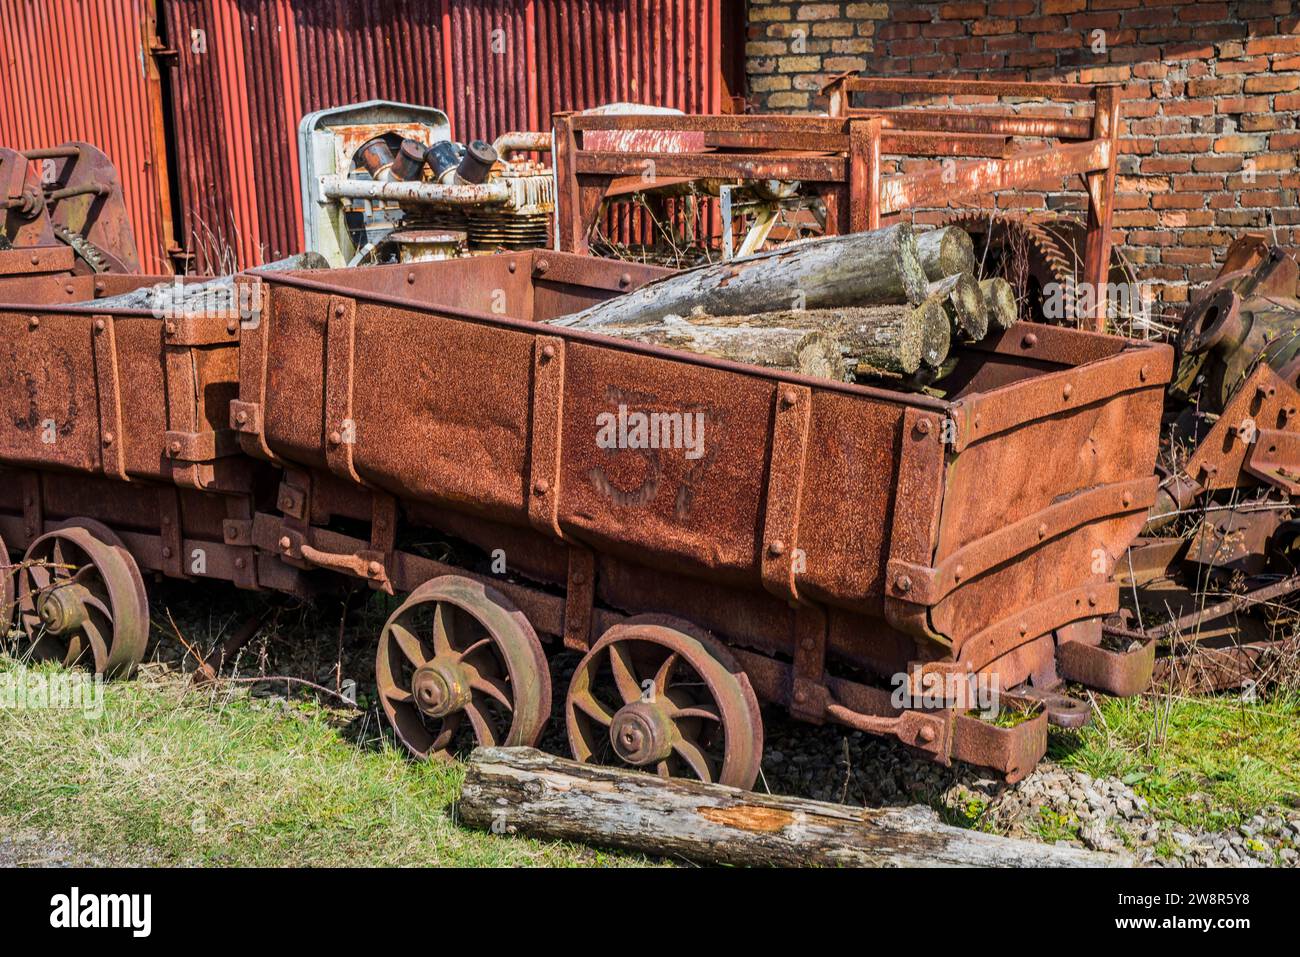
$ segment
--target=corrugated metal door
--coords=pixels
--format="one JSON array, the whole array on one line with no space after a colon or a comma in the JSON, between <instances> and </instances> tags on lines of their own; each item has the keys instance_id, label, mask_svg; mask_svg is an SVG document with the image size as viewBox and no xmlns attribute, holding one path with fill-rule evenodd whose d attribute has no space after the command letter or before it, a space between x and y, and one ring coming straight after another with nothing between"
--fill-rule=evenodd
<instances>
[{"instance_id":1,"label":"corrugated metal door","mask_svg":"<svg viewBox=\"0 0 1300 957\"><path fill-rule=\"evenodd\" d=\"M0 83L0 144L13 149L24 150L78 139L98 146L112 159L119 172L143 270L155 272L168 270L163 224L165 198L161 194L155 162L166 160L156 155L147 77L146 24L151 5L145 0L0 0L0 60L4 65L4 81Z\"/></svg>"}]
</instances>

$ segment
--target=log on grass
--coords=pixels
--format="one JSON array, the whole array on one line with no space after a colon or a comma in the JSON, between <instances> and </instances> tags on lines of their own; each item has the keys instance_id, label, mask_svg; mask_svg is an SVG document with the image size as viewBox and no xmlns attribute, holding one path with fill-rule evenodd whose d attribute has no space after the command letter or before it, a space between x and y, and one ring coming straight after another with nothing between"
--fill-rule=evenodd
<instances>
[{"instance_id":1,"label":"log on grass","mask_svg":"<svg viewBox=\"0 0 1300 957\"><path fill-rule=\"evenodd\" d=\"M929 284L927 299L938 296L952 322L954 330L968 341L980 341L987 335L989 323L989 309L979 284L972 273L964 272L944 277Z\"/></svg>"},{"instance_id":2,"label":"log on grass","mask_svg":"<svg viewBox=\"0 0 1300 957\"><path fill-rule=\"evenodd\" d=\"M930 807L869 809L749 792L734 788L572 761L529 748L478 748L471 754L456 814L462 822L500 834L519 834L580 842L705 863L762 866L1074 867L1129 866L1130 859L1058 845L1033 843L945 825Z\"/></svg>"},{"instance_id":3,"label":"log on grass","mask_svg":"<svg viewBox=\"0 0 1300 957\"><path fill-rule=\"evenodd\" d=\"M844 350L838 339L823 331L809 328L753 327L736 326L716 327L684 321L677 317L667 317L663 322L651 325L602 329L605 334L647 344L669 347L763 367L797 372L809 376L837 381L845 380Z\"/></svg>"},{"instance_id":4,"label":"log on grass","mask_svg":"<svg viewBox=\"0 0 1300 957\"><path fill-rule=\"evenodd\" d=\"M909 305L883 305L778 311L736 316L691 315L687 320L690 324L722 328L744 328L758 330L772 328L820 330L834 337L840 344L846 356L886 372L911 374L924 363L939 361L939 349L946 354L948 318L932 308L913 307Z\"/></svg>"},{"instance_id":5,"label":"log on grass","mask_svg":"<svg viewBox=\"0 0 1300 957\"><path fill-rule=\"evenodd\" d=\"M1018 308L1013 287L1007 280L1000 276L980 281L979 286L987 304L991 326L1003 330L1018 321Z\"/></svg>"},{"instance_id":6,"label":"log on grass","mask_svg":"<svg viewBox=\"0 0 1300 957\"><path fill-rule=\"evenodd\" d=\"M739 315L793 308L816 308L849 305L919 303L925 296L926 280L910 225L902 223L873 231L806 240L746 257L665 276L627 294L606 300L578 313L551 320L554 325L602 330L609 326L654 324L669 316L683 316L698 313L714 315Z\"/></svg>"},{"instance_id":7,"label":"log on grass","mask_svg":"<svg viewBox=\"0 0 1300 957\"><path fill-rule=\"evenodd\" d=\"M951 226L930 230L917 235L917 245L922 265L928 279L934 281L951 275L974 271L975 265L973 241L967 232L959 227Z\"/></svg>"}]
</instances>

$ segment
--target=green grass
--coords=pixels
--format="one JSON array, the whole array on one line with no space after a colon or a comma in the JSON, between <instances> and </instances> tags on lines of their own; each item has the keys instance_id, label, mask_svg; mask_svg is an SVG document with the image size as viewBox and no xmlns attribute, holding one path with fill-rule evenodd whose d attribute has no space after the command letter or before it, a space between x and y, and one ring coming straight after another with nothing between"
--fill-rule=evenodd
<instances>
[{"instance_id":1,"label":"green grass","mask_svg":"<svg viewBox=\"0 0 1300 957\"><path fill-rule=\"evenodd\" d=\"M1053 731L1048 754L1066 767L1096 776L1116 775L1149 801L1158 817L1188 827L1215 830L1238 826L1268 805L1300 806L1300 695L1290 691L1265 701L1247 702L1231 696L1176 698L1154 695L1123 699L1099 699L1099 713L1088 728L1076 733Z\"/></svg>"},{"instance_id":2,"label":"green grass","mask_svg":"<svg viewBox=\"0 0 1300 957\"><path fill-rule=\"evenodd\" d=\"M645 863L638 859L566 844L499 836L458 827L448 813L462 783L463 766L452 762L415 763L396 750L373 714L349 720L314 705L248 697L243 691L202 692L179 676L155 674L105 685L102 715L92 718L75 709L0 708L0 830L52 833L105 862L261 866L535 866ZM22 666L0 658L0 680L14 680ZM55 670L41 667L27 673L52 674Z\"/></svg>"}]
</instances>

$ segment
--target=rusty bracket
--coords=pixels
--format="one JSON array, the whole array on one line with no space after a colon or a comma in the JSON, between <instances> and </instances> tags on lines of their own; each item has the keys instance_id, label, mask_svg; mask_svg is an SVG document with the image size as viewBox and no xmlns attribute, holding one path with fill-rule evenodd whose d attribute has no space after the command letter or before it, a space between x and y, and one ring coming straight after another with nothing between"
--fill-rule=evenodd
<instances>
[{"instance_id":1,"label":"rusty bracket","mask_svg":"<svg viewBox=\"0 0 1300 957\"><path fill-rule=\"evenodd\" d=\"M822 609L814 605L802 604L794 608L793 625L795 642L788 709L796 718L816 724L823 723L831 698L825 674L825 660L828 637L828 617Z\"/></svg>"},{"instance_id":2,"label":"rusty bracket","mask_svg":"<svg viewBox=\"0 0 1300 957\"><path fill-rule=\"evenodd\" d=\"M792 604L799 603L797 575L802 569L802 553L798 547L798 529L811 415L812 394L810 388L781 382L775 391L772 432L765 499L762 554L760 559L762 584L768 592Z\"/></svg>"},{"instance_id":3,"label":"rusty bracket","mask_svg":"<svg viewBox=\"0 0 1300 957\"><path fill-rule=\"evenodd\" d=\"M356 424L352 416L355 357L355 323L356 301L348 297L330 296L328 302L324 380L325 459L329 470L340 477L358 483L362 482L353 465L353 448L357 439Z\"/></svg>"},{"instance_id":4,"label":"rusty bracket","mask_svg":"<svg viewBox=\"0 0 1300 957\"><path fill-rule=\"evenodd\" d=\"M239 323L236 317L224 315L203 315L182 315L165 318L163 325L164 344L171 346L193 347L220 344L237 343L239 339Z\"/></svg>"},{"instance_id":5,"label":"rusty bracket","mask_svg":"<svg viewBox=\"0 0 1300 957\"><path fill-rule=\"evenodd\" d=\"M583 545L571 544L568 550L568 569L566 595L564 609L564 633L563 642L566 648L584 652L590 648L595 595L595 575L596 571L594 553Z\"/></svg>"},{"instance_id":6,"label":"rusty bracket","mask_svg":"<svg viewBox=\"0 0 1300 957\"><path fill-rule=\"evenodd\" d=\"M1158 480L1155 475L1138 479L1094 487L1056 503L959 548L935 566L891 558L888 564L888 589L892 596L926 606L936 604L962 583L1022 555L1055 538L1106 517L1146 511L1154 501Z\"/></svg>"},{"instance_id":7,"label":"rusty bracket","mask_svg":"<svg viewBox=\"0 0 1300 957\"><path fill-rule=\"evenodd\" d=\"M245 496L226 496L226 517L223 521L223 540L234 553L232 579L236 587L247 590L256 590L259 586L257 575L257 555L254 546L250 499Z\"/></svg>"},{"instance_id":8,"label":"rusty bracket","mask_svg":"<svg viewBox=\"0 0 1300 957\"><path fill-rule=\"evenodd\" d=\"M128 481L125 461L119 376L113 316L108 315L96 315L91 318L95 377L98 398L102 469L105 474L121 481Z\"/></svg>"},{"instance_id":9,"label":"rusty bracket","mask_svg":"<svg viewBox=\"0 0 1300 957\"><path fill-rule=\"evenodd\" d=\"M1048 742L1048 715L1041 710L1038 714L1012 727L1000 727L970 715L957 715L954 724L952 756L966 763L995 769L1001 772L1008 783L1016 783L1030 773L1046 753Z\"/></svg>"},{"instance_id":10,"label":"rusty bracket","mask_svg":"<svg viewBox=\"0 0 1300 957\"><path fill-rule=\"evenodd\" d=\"M176 486L158 488L158 502L160 517L161 550L162 568L165 575L175 578L187 577L184 570L182 526L179 491Z\"/></svg>"},{"instance_id":11,"label":"rusty bracket","mask_svg":"<svg viewBox=\"0 0 1300 957\"><path fill-rule=\"evenodd\" d=\"M892 509L889 544L890 566L897 562L902 567L928 567L935 551L945 484L945 451L943 443L944 418L931 411L909 408L904 411L901 424L901 443L898 474ZM949 642L930 628L928 607L912 600L908 590L891 589L887 587L884 596L885 617L889 624L908 634L929 639L947 647Z\"/></svg>"},{"instance_id":12,"label":"rusty bracket","mask_svg":"<svg viewBox=\"0 0 1300 957\"><path fill-rule=\"evenodd\" d=\"M836 722L868 733L895 737L902 743L925 752L941 764L946 766L951 764L954 714L951 710L928 712L908 710L893 716L868 715L856 712L840 704L832 703L826 707L826 716Z\"/></svg>"},{"instance_id":13,"label":"rusty bracket","mask_svg":"<svg viewBox=\"0 0 1300 957\"><path fill-rule=\"evenodd\" d=\"M197 432L179 431L169 431L164 434L164 441L168 457L174 460L186 462L210 462L220 458L238 454L240 451L237 433L230 428Z\"/></svg>"},{"instance_id":14,"label":"rusty bracket","mask_svg":"<svg viewBox=\"0 0 1300 957\"><path fill-rule=\"evenodd\" d=\"M1285 430L1261 429L1257 433L1244 462L1244 470L1249 474L1293 496L1300 495L1300 433Z\"/></svg>"},{"instance_id":15,"label":"rusty bracket","mask_svg":"<svg viewBox=\"0 0 1300 957\"><path fill-rule=\"evenodd\" d=\"M22 471L21 478L23 501L24 530L27 536L27 544L44 533L43 497L40 472L32 471Z\"/></svg>"},{"instance_id":16,"label":"rusty bracket","mask_svg":"<svg viewBox=\"0 0 1300 957\"><path fill-rule=\"evenodd\" d=\"M561 436L565 379L565 344L563 338L552 336L537 336L534 342L530 439L528 511L531 525L539 531L563 539L559 518Z\"/></svg>"},{"instance_id":17,"label":"rusty bracket","mask_svg":"<svg viewBox=\"0 0 1300 957\"><path fill-rule=\"evenodd\" d=\"M990 624L962 642L957 650L957 659L975 669L981 669L1002 655L1053 630L1062 628L1064 623L1112 613L1118 608L1119 590L1117 582L1100 580L1054 595L1038 603L1021 609L1012 615Z\"/></svg>"},{"instance_id":18,"label":"rusty bracket","mask_svg":"<svg viewBox=\"0 0 1300 957\"><path fill-rule=\"evenodd\" d=\"M1155 663L1156 641L1148 641L1128 652L1118 652L1079 641L1062 641L1056 648L1057 671L1061 677L1121 697L1136 695L1146 689L1150 683Z\"/></svg>"},{"instance_id":19,"label":"rusty bracket","mask_svg":"<svg viewBox=\"0 0 1300 957\"><path fill-rule=\"evenodd\" d=\"M263 298L260 278L236 276L237 298L241 301L253 301L259 304L255 322L246 326L239 339L239 398L230 402L230 426L240 435L240 444L247 455L284 465L283 461L272 452L266 441L264 431L264 410L266 401L268 348L268 331L271 324L271 304ZM243 290L244 285L255 285L256 289L247 294ZM246 295L253 295L255 299L245 299Z\"/></svg>"},{"instance_id":20,"label":"rusty bracket","mask_svg":"<svg viewBox=\"0 0 1300 957\"><path fill-rule=\"evenodd\" d=\"M333 552L317 548L311 542L311 531L292 528L282 522L277 543L279 553L283 559L299 561L306 566L318 568L365 580L372 586L389 594L395 590L384 565L385 553L364 549L349 553Z\"/></svg>"},{"instance_id":21,"label":"rusty bracket","mask_svg":"<svg viewBox=\"0 0 1300 957\"><path fill-rule=\"evenodd\" d=\"M235 518L225 518L223 522L223 539L228 546L237 547L253 547L253 523L251 519Z\"/></svg>"},{"instance_id":22,"label":"rusty bracket","mask_svg":"<svg viewBox=\"0 0 1300 957\"><path fill-rule=\"evenodd\" d=\"M286 474L279 487L277 495L277 508L286 515L301 522L306 522L308 517L308 499L306 491L290 483Z\"/></svg>"}]
</instances>

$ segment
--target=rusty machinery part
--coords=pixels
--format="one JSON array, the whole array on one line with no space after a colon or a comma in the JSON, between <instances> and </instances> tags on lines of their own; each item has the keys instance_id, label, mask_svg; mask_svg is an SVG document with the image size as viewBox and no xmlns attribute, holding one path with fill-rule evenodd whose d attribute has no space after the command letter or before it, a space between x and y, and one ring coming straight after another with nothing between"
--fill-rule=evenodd
<instances>
[{"instance_id":1,"label":"rusty machinery part","mask_svg":"<svg viewBox=\"0 0 1300 957\"><path fill-rule=\"evenodd\" d=\"M115 263L106 253L84 237L61 225L55 224L52 229L57 239L72 249L78 259L82 262L95 274L124 271L119 263Z\"/></svg>"},{"instance_id":2,"label":"rusty machinery part","mask_svg":"<svg viewBox=\"0 0 1300 957\"><path fill-rule=\"evenodd\" d=\"M1176 342L1179 359L1171 394L1184 400L1201 383L1199 407L1211 412L1224 409L1234 392L1260 361L1265 363L1290 385L1300 383L1300 277L1300 264L1286 251L1275 245L1256 255L1240 256L1241 263L1231 259L1186 311Z\"/></svg>"},{"instance_id":3,"label":"rusty machinery part","mask_svg":"<svg viewBox=\"0 0 1300 957\"><path fill-rule=\"evenodd\" d=\"M547 661L535 632L522 613L499 591L464 577L447 574L418 586L388 620L381 634L376 661L376 679L382 707L403 744L418 758L448 754L466 721L479 746L531 746L537 743L550 712L551 694Z\"/></svg>"},{"instance_id":4,"label":"rusty machinery part","mask_svg":"<svg viewBox=\"0 0 1300 957\"><path fill-rule=\"evenodd\" d=\"M136 273L140 268L139 256L118 172L107 155L89 143L71 142L50 149L29 151L24 155L49 166L42 178L45 199L56 236L73 247L80 258L92 272Z\"/></svg>"},{"instance_id":5,"label":"rusty machinery part","mask_svg":"<svg viewBox=\"0 0 1300 957\"><path fill-rule=\"evenodd\" d=\"M32 541L22 561L15 584L19 621L34 660L60 660L65 667L83 666L109 678L128 678L143 658L149 630L149 614L144 586L137 564L114 533L93 519L74 519Z\"/></svg>"},{"instance_id":6,"label":"rusty machinery part","mask_svg":"<svg viewBox=\"0 0 1300 957\"><path fill-rule=\"evenodd\" d=\"M1000 276L1012 283L1022 307L1028 309L1027 321L1075 324L1078 303L1076 283L1083 270L1087 229L1084 224L1068 216L1045 213L994 212L972 209L953 213L940 224L958 226L970 234L975 244L975 259L982 276ZM1132 278L1131 268L1113 250L1109 277L1112 283L1129 283ZM1126 297L1117 297L1116 318L1132 318Z\"/></svg>"},{"instance_id":7,"label":"rusty machinery part","mask_svg":"<svg viewBox=\"0 0 1300 957\"><path fill-rule=\"evenodd\" d=\"M567 730L572 756L581 763L622 764L650 770L664 777L687 777L748 789L754 785L761 761L763 732L757 697L733 655L718 641L685 623L660 616L638 616L608 629L578 665L571 680L565 706Z\"/></svg>"}]
</instances>

